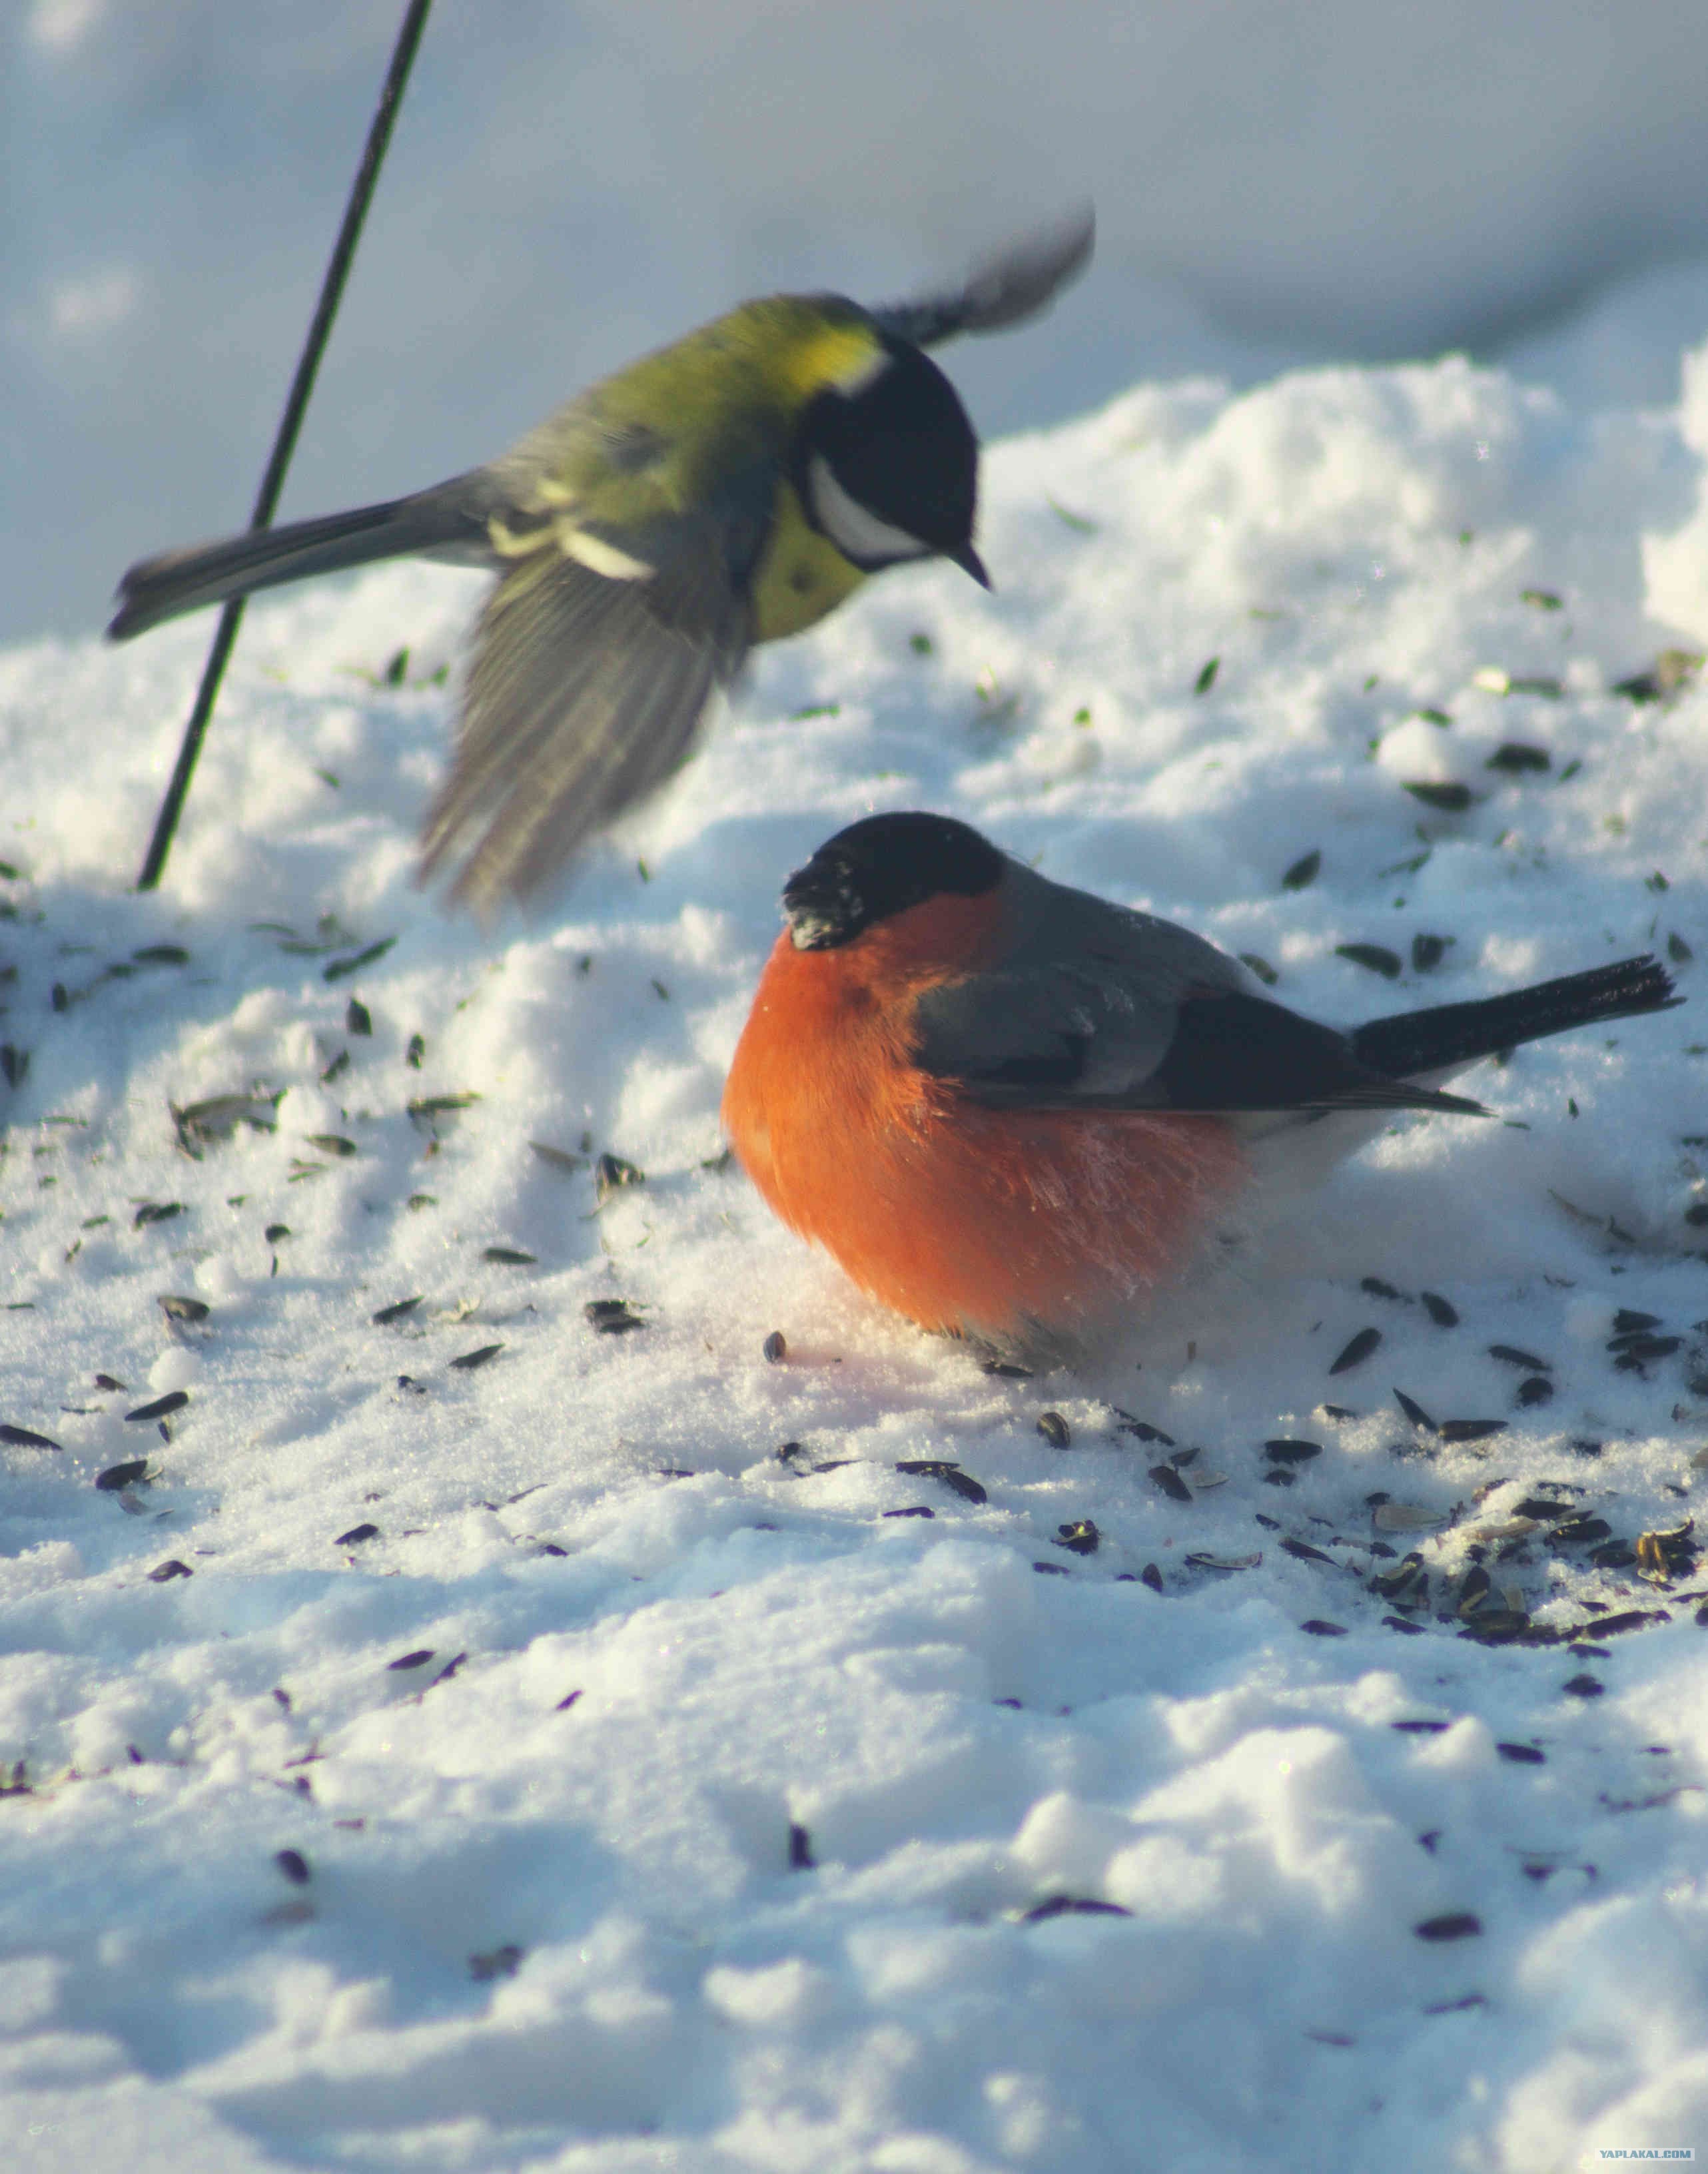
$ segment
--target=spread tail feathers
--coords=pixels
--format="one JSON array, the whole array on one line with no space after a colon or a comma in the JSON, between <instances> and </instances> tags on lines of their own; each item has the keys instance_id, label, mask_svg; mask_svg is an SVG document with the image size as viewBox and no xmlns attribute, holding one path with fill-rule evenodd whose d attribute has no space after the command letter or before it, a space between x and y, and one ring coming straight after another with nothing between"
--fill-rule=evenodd
<instances>
[{"instance_id":1,"label":"spread tail feathers","mask_svg":"<svg viewBox=\"0 0 1708 2174\"><path fill-rule=\"evenodd\" d=\"M1349 1038L1359 1061L1389 1077L1404 1079L1451 1069L1520 1044L1573 1029L1667 1009L1682 1001L1673 995L1671 978L1653 958L1645 956L1569 976L1492 998L1422 1009L1370 1022L1357 1029Z\"/></svg>"},{"instance_id":2,"label":"spread tail feathers","mask_svg":"<svg viewBox=\"0 0 1708 2174\"><path fill-rule=\"evenodd\" d=\"M130 567L118 585L119 608L106 630L109 639L122 641L188 611L267 587L402 555L478 543L482 531L471 507L444 486L413 496L164 553Z\"/></svg>"}]
</instances>

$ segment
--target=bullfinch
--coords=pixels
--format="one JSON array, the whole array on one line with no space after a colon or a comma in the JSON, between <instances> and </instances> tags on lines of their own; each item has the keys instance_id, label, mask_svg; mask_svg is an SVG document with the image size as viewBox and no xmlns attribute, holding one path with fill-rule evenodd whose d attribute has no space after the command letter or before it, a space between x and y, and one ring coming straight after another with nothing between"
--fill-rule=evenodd
<instances>
[{"instance_id":1,"label":"bullfinch","mask_svg":"<svg viewBox=\"0 0 1708 2174\"><path fill-rule=\"evenodd\" d=\"M1182 1273L1252 1181L1307 1183L1398 1110L1489 1115L1439 1083L1484 1056L1557 1032L1658 1010L1675 1002L1668 974L1649 957L1628 960L1487 999L1403 1013L1342 1031L1276 1003L1243 965L1187 929L1045 879L960 822L926 812L872 816L839 832L786 881L786 927L770 954L732 1060L722 1105L722 1124L741 1164L781 1220L828 1252L861 1289L918 1323L1007 1357L1053 1363L1078 1355Z\"/></svg>"},{"instance_id":2,"label":"bullfinch","mask_svg":"<svg viewBox=\"0 0 1708 2174\"><path fill-rule=\"evenodd\" d=\"M126 571L108 636L122 641L185 612L274 586L411 554L481 566L496 574L475 630L453 764L424 826L423 874L457 866L452 895L484 912L535 891L603 826L662 784L688 759L711 697L735 677L752 646L810 628L884 568L939 556L990 586L974 544L979 443L955 390L925 350L959 335L996 333L1036 316L1089 259L1095 226L1089 209L987 260L954 290L870 309L833 294L777 295L749 302L577 394L495 461L403 498L159 554Z\"/></svg>"}]
</instances>

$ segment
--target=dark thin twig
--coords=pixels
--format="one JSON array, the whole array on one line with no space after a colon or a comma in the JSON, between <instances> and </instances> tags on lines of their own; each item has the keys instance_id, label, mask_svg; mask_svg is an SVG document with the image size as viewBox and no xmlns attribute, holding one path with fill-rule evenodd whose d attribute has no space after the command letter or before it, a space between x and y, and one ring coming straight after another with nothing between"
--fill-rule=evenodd
<instances>
[{"instance_id":1,"label":"dark thin twig","mask_svg":"<svg viewBox=\"0 0 1708 2174\"><path fill-rule=\"evenodd\" d=\"M408 0L375 115L251 516L251 531L262 530L271 523L386 150L396 116L426 23L432 0ZM221 613L169 787L165 795L137 888L144 891L157 888L165 868L226 666L243 615L245 599L241 596L228 600Z\"/></svg>"}]
</instances>

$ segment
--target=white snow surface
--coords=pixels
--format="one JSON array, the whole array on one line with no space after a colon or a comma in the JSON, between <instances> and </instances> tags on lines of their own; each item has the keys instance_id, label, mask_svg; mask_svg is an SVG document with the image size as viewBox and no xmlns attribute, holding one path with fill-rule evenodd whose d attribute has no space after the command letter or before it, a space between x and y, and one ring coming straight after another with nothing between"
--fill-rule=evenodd
<instances>
[{"instance_id":1,"label":"white snow surface","mask_svg":"<svg viewBox=\"0 0 1708 2174\"><path fill-rule=\"evenodd\" d=\"M1598 410L1456 363L1138 389L1084 422L992 451L981 535L996 598L948 569L891 574L813 635L767 653L694 763L534 920L483 933L412 888L412 834L438 769L473 578L404 565L251 609L164 890L129 892L209 628L192 621L122 650L46 641L0 653L0 1410L8 1436L0 1529L0 2015L9 2167L483 2169L786 2173L1542 2173L1708 2142L1708 1650L1689 1533L1708 1441L1706 696L1635 702L1615 683L1708 634L1708 360L1675 410ZM1339 1020L1476 996L1648 949L1672 958L1684 1009L1525 1048L1466 1077L1496 1121L1399 1121L1243 1262L1080 1373L1006 1379L877 1310L776 1224L719 1151L718 1094L792 866L861 813L912 805L957 812L1051 874L1178 918L1273 969L1282 999ZM1521 1609L1561 1642L1485 1642L1490 1609ZM1420 1607L1371 1588L1415 1549L1428 1581ZM1659 1349L1619 1366L1619 1311L1655 1316ZM1396 1387L1435 1420L1505 1422L1469 1441L1412 1424ZM596 1210L592 1156L644 1171ZM643 1328L597 1333L586 1306L620 1298ZM1456 814L1404 790L1457 782L1473 803ZM1603 1524L1562 1539L1549 1498ZM1393 980L1336 949L1394 954Z\"/></svg>"}]
</instances>

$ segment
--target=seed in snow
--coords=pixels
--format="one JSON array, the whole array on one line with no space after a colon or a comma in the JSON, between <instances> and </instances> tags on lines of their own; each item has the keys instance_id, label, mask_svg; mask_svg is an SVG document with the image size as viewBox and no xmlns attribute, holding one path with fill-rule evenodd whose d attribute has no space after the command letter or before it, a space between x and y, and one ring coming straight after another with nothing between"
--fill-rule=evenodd
<instances>
[{"instance_id":1,"label":"seed in snow","mask_svg":"<svg viewBox=\"0 0 1708 2174\"><path fill-rule=\"evenodd\" d=\"M901 1460L894 1467L900 1474L936 1479L962 1499L981 1505L989 1499L982 1484L953 1463L941 1459ZM776 1453L781 1458L789 1449L798 1452L799 1445L786 1445Z\"/></svg>"},{"instance_id":2,"label":"seed in snow","mask_svg":"<svg viewBox=\"0 0 1708 2174\"><path fill-rule=\"evenodd\" d=\"M1543 1372L1550 1370L1552 1362L1508 1344L1496 1343L1488 1346L1489 1355L1498 1360L1531 1373Z\"/></svg>"},{"instance_id":3,"label":"seed in snow","mask_svg":"<svg viewBox=\"0 0 1708 2174\"><path fill-rule=\"evenodd\" d=\"M1456 1420L1441 1422L1439 1430L1442 1440L1449 1443L1473 1443L1508 1430L1508 1422L1496 1420Z\"/></svg>"},{"instance_id":4,"label":"seed in snow","mask_svg":"<svg viewBox=\"0 0 1708 2174\"><path fill-rule=\"evenodd\" d=\"M472 1954L468 1959L470 1978L477 1983L514 1977L527 1954L526 1949L518 1944L506 1943L489 1951Z\"/></svg>"},{"instance_id":5,"label":"seed in snow","mask_svg":"<svg viewBox=\"0 0 1708 2174\"><path fill-rule=\"evenodd\" d=\"M1310 1635L1334 1637L1348 1635L1346 1626L1321 1619L1310 1619L1300 1625L1301 1630Z\"/></svg>"},{"instance_id":6,"label":"seed in snow","mask_svg":"<svg viewBox=\"0 0 1708 2174\"><path fill-rule=\"evenodd\" d=\"M594 1178L597 1204L602 1208L617 1191L646 1184L645 1174L636 1165L607 1151L599 1156L595 1165Z\"/></svg>"},{"instance_id":7,"label":"seed in snow","mask_svg":"<svg viewBox=\"0 0 1708 2174\"><path fill-rule=\"evenodd\" d=\"M434 1649L415 1649L386 1663L387 1671L400 1672L411 1670L424 1665L434 1658Z\"/></svg>"},{"instance_id":8,"label":"seed in snow","mask_svg":"<svg viewBox=\"0 0 1708 2174\"><path fill-rule=\"evenodd\" d=\"M364 1522L354 1527L337 1537L332 1544L336 1546L347 1547L364 1544L380 1536L380 1528L370 1522Z\"/></svg>"},{"instance_id":9,"label":"seed in snow","mask_svg":"<svg viewBox=\"0 0 1708 2174\"><path fill-rule=\"evenodd\" d=\"M1422 1430L1433 1433L1437 1431L1435 1424L1421 1405L1400 1389L1395 1387L1393 1393L1396 1401L1404 1414L1415 1427Z\"/></svg>"},{"instance_id":10,"label":"seed in snow","mask_svg":"<svg viewBox=\"0 0 1708 2174\"><path fill-rule=\"evenodd\" d=\"M1392 1614L1387 1614L1381 1619L1382 1625L1408 1636L1424 1635L1424 1626L1421 1625Z\"/></svg>"},{"instance_id":11,"label":"seed in snow","mask_svg":"<svg viewBox=\"0 0 1708 2174\"><path fill-rule=\"evenodd\" d=\"M419 1294L390 1304L374 1312L370 1318L374 1325L388 1325L403 1318L422 1302L422 1295Z\"/></svg>"},{"instance_id":12,"label":"seed in snow","mask_svg":"<svg viewBox=\"0 0 1708 2174\"><path fill-rule=\"evenodd\" d=\"M981 1371L989 1376L1017 1380L1029 1380L1034 1378L1034 1371L1019 1366L996 1360L981 1361Z\"/></svg>"},{"instance_id":13,"label":"seed in snow","mask_svg":"<svg viewBox=\"0 0 1708 2174\"><path fill-rule=\"evenodd\" d=\"M169 1320L193 1325L205 1321L212 1311L207 1303L193 1297L177 1295L163 1295L156 1301Z\"/></svg>"},{"instance_id":14,"label":"seed in snow","mask_svg":"<svg viewBox=\"0 0 1708 2174\"><path fill-rule=\"evenodd\" d=\"M1132 1435L1143 1442L1158 1442L1170 1449L1175 1447L1175 1438L1159 1428L1116 1407L1116 1416L1120 1423L1118 1431Z\"/></svg>"},{"instance_id":15,"label":"seed in snow","mask_svg":"<svg viewBox=\"0 0 1708 2174\"><path fill-rule=\"evenodd\" d=\"M275 1852L273 1862L280 1872L293 1885L304 1885L309 1884L311 1875L308 1862L301 1852L293 1848L284 1848Z\"/></svg>"},{"instance_id":16,"label":"seed in snow","mask_svg":"<svg viewBox=\"0 0 1708 2174\"><path fill-rule=\"evenodd\" d=\"M1385 1501L1372 1510L1372 1522L1381 1530L1400 1532L1439 1529L1451 1522L1447 1514L1401 1502Z\"/></svg>"},{"instance_id":17,"label":"seed in snow","mask_svg":"<svg viewBox=\"0 0 1708 2174\"><path fill-rule=\"evenodd\" d=\"M645 1328L650 1325L635 1311L632 1302L623 1299L599 1299L584 1304L584 1316L597 1333L603 1334L621 1334Z\"/></svg>"},{"instance_id":18,"label":"seed in snow","mask_svg":"<svg viewBox=\"0 0 1708 2174\"><path fill-rule=\"evenodd\" d=\"M1435 1719L1403 1719L1391 1722L1390 1727L1395 1731L1409 1733L1432 1734L1445 1733L1451 1725L1447 1721Z\"/></svg>"},{"instance_id":19,"label":"seed in snow","mask_svg":"<svg viewBox=\"0 0 1708 2174\"><path fill-rule=\"evenodd\" d=\"M1178 1503L1189 1503L1194 1499L1191 1489L1172 1466L1166 1463L1159 1463L1149 1468L1149 1478L1170 1499Z\"/></svg>"},{"instance_id":20,"label":"seed in snow","mask_svg":"<svg viewBox=\"0 0 1708 2174\"><path fill-rule=\"evenodd\" d=\"M1036 1573L1050 1576L1068 1576L1068 1572L1064 1566L1044 1561L1034 1561L1031 1566Z\"/></svg>"},{"instance_id":21,"label":"seed in snow","mask_svg":"<svg viewBox=\"0 0 1708 2174\"><path fill-rule=\"evenodd\" d=\"M1145 1564L1139 1574L1138 1581L1154 1593L1160 1594L1164 1589L1162 1576L1158 1566L1153 1562ZM1701 1614L1703 1618L1708 1618L1708 1604L1705 1604Z\"/></svg>"},{"instance_id":22,"label":"seed in snow","mask_svg":"<svg viewBox=\"0 0 1708 2174\"><path fill-rule=\"evenodd\" d=\"M148 1573L149 1582L164 1583L182 1577L186 1579L193 1574L189 1566L176 1559L168 1559Z\"/></svg>"},{"instance_id":23,"label":"seed in snow","mask_svg":"<svg viewBox=\"0 0 1708 2174\"><path fill-rule=\"evenodd\" d=\"M479 1347L450 1360L447 1363L451 1369L472 1370L483 1366L500 1353L505 1347L500 1342Z\"/></svg>"},{"instance_id":24,"label":"seed in snow","mask_svg":"<svg viewBox=\"0 0 1708 2174\"><path fill-rule=\"evenodd\" d=\"M1621 1308L1616 1312L1613 1322L1613 1333L1623 1334L1657 1328L1662 1325L1662 1317L1635 1309Z\"/></svg>"},{"instance_id":25,"label":"seed in snow","mask_svg":"<svg viewBox=\"0 0 1708 2174\"><path fill-rule=\"evenodd\" d=\"M1478 1935L1483 1930L1479 1918L1469 1912L1446 1912L1420 1922L1413 1928L1416 1936L1427 1941L1444 1942Z\"/></svg>"},{"instance_id":26,"label":"seed in snow","mask_svg":"<svg viewBox=\"0 0 1708 2174\"><path fill-rule=\"evenodd\" d=\"M1596 1697L1604 1694L1606 1685L1586 1673L1578 1674L1569 1679L1563 1685L1562 1689L1567 1694L1586 1699Z\"/></svg>"},{"instance_id":27,"label":"seed in snow","mask_svg":"<svg viewBox=\"0 0 1708 2174\"><path fill-rule=\"evenodd\" d=\"M1359 942L1352 942L1334 946L1336 955L1389 979L1397 978L1403 970L1403 963L1398 955L1385 946Z\"/></svg>"},{"instance_id":28,"label":"seed in snow","mask_svg":"<svg viewBox=\"0 0 1708 2174\"><path fill-rule=\"evenodd\" d=\"M1321 1454L1322 1445L1311 1441L1279 1438L1267 1440L1263 1445L1263 1454L1272 1462L1281 1464L1295 1464L1312 1459Z\"/></svg>"},{"instance_id":29,"label":"seed in snow","mask_svg":"<svg viewBox=\"0 0 1708 2174\"><path fill-rule=\"evenodd\" d=\"M1054 1544L1069 1551L1085 1555L1095 1553L1100 1546L1101 1536L1099 1528L1091 1519L1081 1519L1061 1524Z\"/></svg>"},{"instance_id":30,"label":"seed in snow","mask_svg":"<svg viewBox=\"0 0 1708 2174\"><path fill-rule=\"evenodd\" d=\"M1062 1915L1116 1915L1129 1917L1133 1913L1122 1906L1100 1899L1073 1896L1066 1894L1056 1894L1045 1899L1022 1913L1020 1923L1042 1922Z\"/></svg>"},{"instance_id":31,"label":"seed in snow","mask_svg":"<svg viewBox=\"0 0 1708 2174\"><path fill-rule=\"evenodd\" d=\"M1366 1276L1361 1279L1359 1289L1366 1295L1392 1301L1404 1302L1405 1295L1395 1287L1374 1276Z\"/></svg>"},{"instance_id":32,"label":"seed in snow","mask_svg":"<svg viewBox=\"0 0 1708 2174\"><path fill-rule=\"evenodd\" d=\"M1187 1566L1224 1572L1243 1571L1260 1566L1263 1558L1261 1552L1239 1556L1219 1556L1206 1551L1195 1551L1187 1554L1183 1559Z\"/></svg>"},{"instance_id":33,"label":"seed in snow","mask_svg":"<svg viewBox=\"0 0 1708 2174\"><path fill-rule=\"evenodd\" d=\"M1420 1295L1422 1303L1434 1322L1443 1328L1458 1326L1459 1314L1449 1301L1434 1292L1424 1291Z\"/></svg>"},{"instance_id":34,"label":"seed in snow","mask_svg":"<svg viewBox=\"0 0 1708 2174\"><path fill-rule=\"evenodd\" d=\"M537 1265L537 1257L523 1250L501 1245L491 1245L484 1249L482 1257L487 1263L497 1265Z\"/></svg>"},{"instance_id":35,"label":"seed in snow","mask_svg":"<svg viewBox=\"0 0 1708 2174\"><path fill-rule=\"evenodd\" d=\"M1332 1376L1354 1369L1365 1360L1377 1349L1382 1340L1381 1330L1367 1326L1356 1333L1343 1347L1327 1371Z\"/></svg>"},{"instance_id":36,"label":"seed in snow","mask_svg":"<svg viewBox=\"0 0 1708 2174\"><path fill-rule=\"evenodd\" d=\"M184 1408L190 1401L188 1393L181 1390L172 1390L156 1399L125 1414L126 1422L145 1422L161 1419Z\"/></svg>"},{"instance_id":37,"label":"seed in snow","mask_svg":"<svg viewBox=\"0 0 1708 2174\"><path fill-rule=\"evenodd\" d=\"M9 1424L0 1424L0 1443L23 1447L32 1447L54 1451L61 1450L62 1445L42 1434Z\"/></svg>"},{"instance_id":38,"label":"seed in snow","mask_svg":"<svg viewBox=\"0 0 1708 2174\"><path fill-rule=\"evenodd\" d=\"M1284 1551L1297 1559L1321 1562L1334 1566L1334 1559L1322 1550L1307 1543L1291 1538L1284 1538L1280 1544Z\"/></svg>"},{"instance_id":39,"label":"seed in snow","mask_svg":"<svg viewBox=\"0 0 1708 2174\"><path fill-rule=\"evenodd\" d=\"M1037 1431L1052 1448L1064 1450L1070 1447L1072 1436L1068 1423L1058 1411L1047 1410L1040 1415L1036 1423Z\"/></svg>"},{"instance_id":40,"label":"seed in snow","mask_svg":"<svg viewBox=\"0 0 1708 2174\"><path fill-rule=\"evenodd\" d=\"M930 1506L922 1505L889 1510L881 1512L882 1517L888 1519L934 1519L936 1512Z\"/></svg>"},{"instance_id":41,"label":"seed in snow","mask_svg":"<svg viewBox=\"0 0 1708 2174\"><path fill-rule=\"evenodd\" d=\"M761 1352L766 1363L774 1365L782 1363L787 1357L787 1347L786 1337L781 1330L773 1330L765 1337Z\"/></svg>"},{"instance_id":42,"label":"seed in snow","mask_svg":"<svg viewBox=\"0 0 1708 2174\"><path fill-rule=\"evenodd\" d=\"M1511 1762L1536 1765L1545 1763L1545 1753L1534 1746L1516 1742L1496 1742L1495 1749L1500 1755Z\"/></svg>"}]
</instances>

